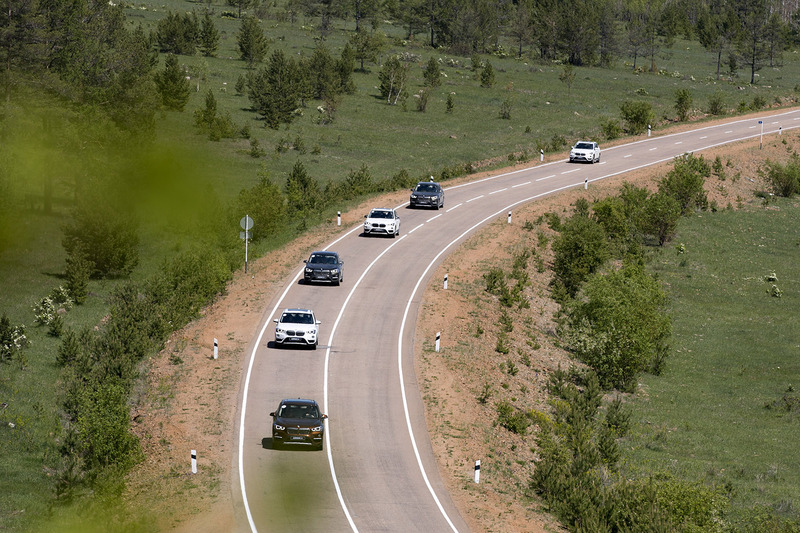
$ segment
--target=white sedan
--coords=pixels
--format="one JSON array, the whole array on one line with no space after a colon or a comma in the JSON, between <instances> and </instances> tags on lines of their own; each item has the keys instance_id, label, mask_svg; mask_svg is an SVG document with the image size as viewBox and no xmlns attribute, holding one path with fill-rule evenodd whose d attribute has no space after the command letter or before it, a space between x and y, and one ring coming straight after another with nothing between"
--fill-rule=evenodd
<instances>
[{"instance_id":1,"label":"white sedan","mask_svg":"<svg viewBox=\"0 0 800 533\"><path fill-rule=\"evenodd\" d=\"M570 162L584 161L591 163L600 162L601 152L598 144L596 142L586 141L578 141L572 148L569 155Z\"/></svg>"},{"instance_id":2,"label":"white sedan","mask_svg":"<svg viewBox=\"0 0 800 533\"><path fill-rule=\"evenodd\" d=\"M391 235L393 238L400 234L400 218L395 209L385 208L376 208L371 210L369 214L364 216L366 217L363 228L363 233L366 235L376 234L383 235Z\"/></svg>"}]
</instances>

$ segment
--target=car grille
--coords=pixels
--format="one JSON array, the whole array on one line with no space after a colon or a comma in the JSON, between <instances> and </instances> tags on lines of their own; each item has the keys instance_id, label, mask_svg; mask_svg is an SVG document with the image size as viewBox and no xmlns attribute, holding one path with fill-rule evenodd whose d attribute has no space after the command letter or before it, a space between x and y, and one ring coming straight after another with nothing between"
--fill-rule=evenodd
<instances>
[{"instance_id":1,"label":"car grille","mask_svg":"<svg viewBox=\"0 0 800 533\"><path fill-rule=\"evenodd\" d=\"M310 435L310 429L308 428L296 428L289 427L287 430L288 435L293 436L306 436Z\"/></svg>"},{"instance_id":2,"label":"car grille","mask_svg":"<svg viewBox=\"0 0 800 533\"><path fill-rule=\"evenodd\" d=\"M286 330L286 335L290 337L304 337L306 332L302 331Z\"/></svg>"}]
</instances>

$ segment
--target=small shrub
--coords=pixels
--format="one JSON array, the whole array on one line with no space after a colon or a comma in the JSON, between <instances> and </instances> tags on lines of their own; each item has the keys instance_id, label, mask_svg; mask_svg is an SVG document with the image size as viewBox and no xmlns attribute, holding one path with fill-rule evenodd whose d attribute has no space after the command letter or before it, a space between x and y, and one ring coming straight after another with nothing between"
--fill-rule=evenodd
<instances>
[{"instance_id":1,"label":"small shrub","mask_svg":"<svg viewBox=\"0 0 800 533\"><path fill-rule=\"evenodd\" d=\"M453 93L449 93L446 102L446 108L445 112L451 115L454 109L454 104Z\"/></svg>"},{"instance_id":2,"label":"small shrub","mask_svg":"<svg viewBox=\"0 0 800 533\"><path fill-rule=\"evenodd\" d=\"M516 410L509 402L501 401L496 404L497 418L497 424L516 434L524 435L531 423L530 419L526 414Z\"/></svg>"},{"instance_id":3,"label":"small shrub","mask_svg":"<svg viewBox=\"0 0 800 533\"><path fill-rule=\"evenodd\" d=\"M480 393L477 398L478 402L481 404L486 404L490 398L493 394L493 390L491 386L488 382L484 382L482 389Z\"/></svg>"},{"instance_id":4,"label":"small shrub","mask_svg":"<svg viewBox=\"0 0 800 533\"><path fill-rule=\"evenodd\" d=\"M615 119L609 119L601 123L601 129L604 135L607 140L613 140L618 138L622 135L623 131L619 121Z\"/></svg>"},{"instance_id":5,"label":"small shrub","mask_svg":"<svg viewBox=\"0 0 800 533\"><path fill-rule=\"evenodd\" d=\"M722 92L718 91L712 95L709 99L708 106L708 113L712 115L720 115L725 114L726 110Z\"/></svg>"},{"instance_id":6,"label":"small shrub","mask_svg":"<svg viewBox=\"0 0 800 533\"><path fill-rule=\"evenodd\" d=\"M511 120L511 112L513 106L511 100L507 98L502 101L500 108L499 115L501 119L507 120Z\"/></svg>"}]
</instances>

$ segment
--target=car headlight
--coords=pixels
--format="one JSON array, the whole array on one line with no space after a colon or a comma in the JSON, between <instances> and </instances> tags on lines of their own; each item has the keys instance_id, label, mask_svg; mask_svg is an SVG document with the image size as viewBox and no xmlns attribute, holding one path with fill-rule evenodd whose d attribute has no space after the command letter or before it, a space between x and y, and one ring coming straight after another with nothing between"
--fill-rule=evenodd
<instances>
[{"instance_id":1,"label":"car headlight","mask_svg":"<svg viewBox=\"0 0 800 533\"><path fill-rule=\"evenodd\" d=\"M311 428L312 433L313 432L322 432L323 428L323 426L321 425Z\"/></svg>"},{"instance_id":2,"label":"car headlight","mask_svg":"<svg viewBox=\"0 0 800 533\"><path fill-rule=\"evenodd\" d=\"M307 267L305 270L306 273L310 273L314 271L312 269Z\"/></svg>"},{"instance_id":3,"label":"car headlight","mask_svg":"<svg viewBox=\"0 0 800 533\"><path fill-rule=\"evenodd\" d=\"M285 330L282 328L276 328L276 333L285 333Z\"/></svg>"},{"instance_id":4,"label":"car headlight","mask_svg":"<svg viewBox=\"0 0 800 533\"><path fill-rule=\"evenodd\" d=\"M411 195L411 199L416 199L417 197L417 195L413 194Z\"/></svg>"},{"instance_id":5,"label":"car headlight","mask_svg":"<svg viewBox=\"0 0 800 533\"><path fill-rule=\"evenodd\" d=\"M286 427L279 424L273 424L273 428L276 430L280 431L284 431Z\"/></svg>"}]
</instances>

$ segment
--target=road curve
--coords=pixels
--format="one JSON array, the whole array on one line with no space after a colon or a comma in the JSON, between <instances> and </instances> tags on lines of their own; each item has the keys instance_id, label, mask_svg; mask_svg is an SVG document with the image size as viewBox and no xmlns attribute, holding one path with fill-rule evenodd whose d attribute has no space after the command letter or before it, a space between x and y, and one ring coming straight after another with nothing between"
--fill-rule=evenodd
<instances>
[{"instance_id":1,"label":"road curve","mask_svg":"<svg viewBox=\"0 0 800 533\"><path fill-rule=\"evenodd\" d=\"M301 256L297 258L298 267L276 296L264 304L265 310L258 334L249 347L241 386L235 471L239 493L234 495L238 529L243 531L364 532L465 532L469 529L445 489L427 436L423 408L413 366L414 330L422 292L436 265L472 232L523 204L568 188L589 186L592 182L669 160L682 154L760 136L773 136L800 126L800 109L754 116L674 134L648 138L603 150L600 164L541 163L528 168L446 188L445 208L436 211L394 206L400 211L402 230L398 238L364 237L359 226L346 231L325 248L338 251L345 261L345 278L340 287L302 284ZM324 451L272 449L269 414L284 397L315 398L329 416ZM284 307L312 307L322 322L318 350L281 349L273 347L273 320Z\"/></svg>"}]
</instances>

